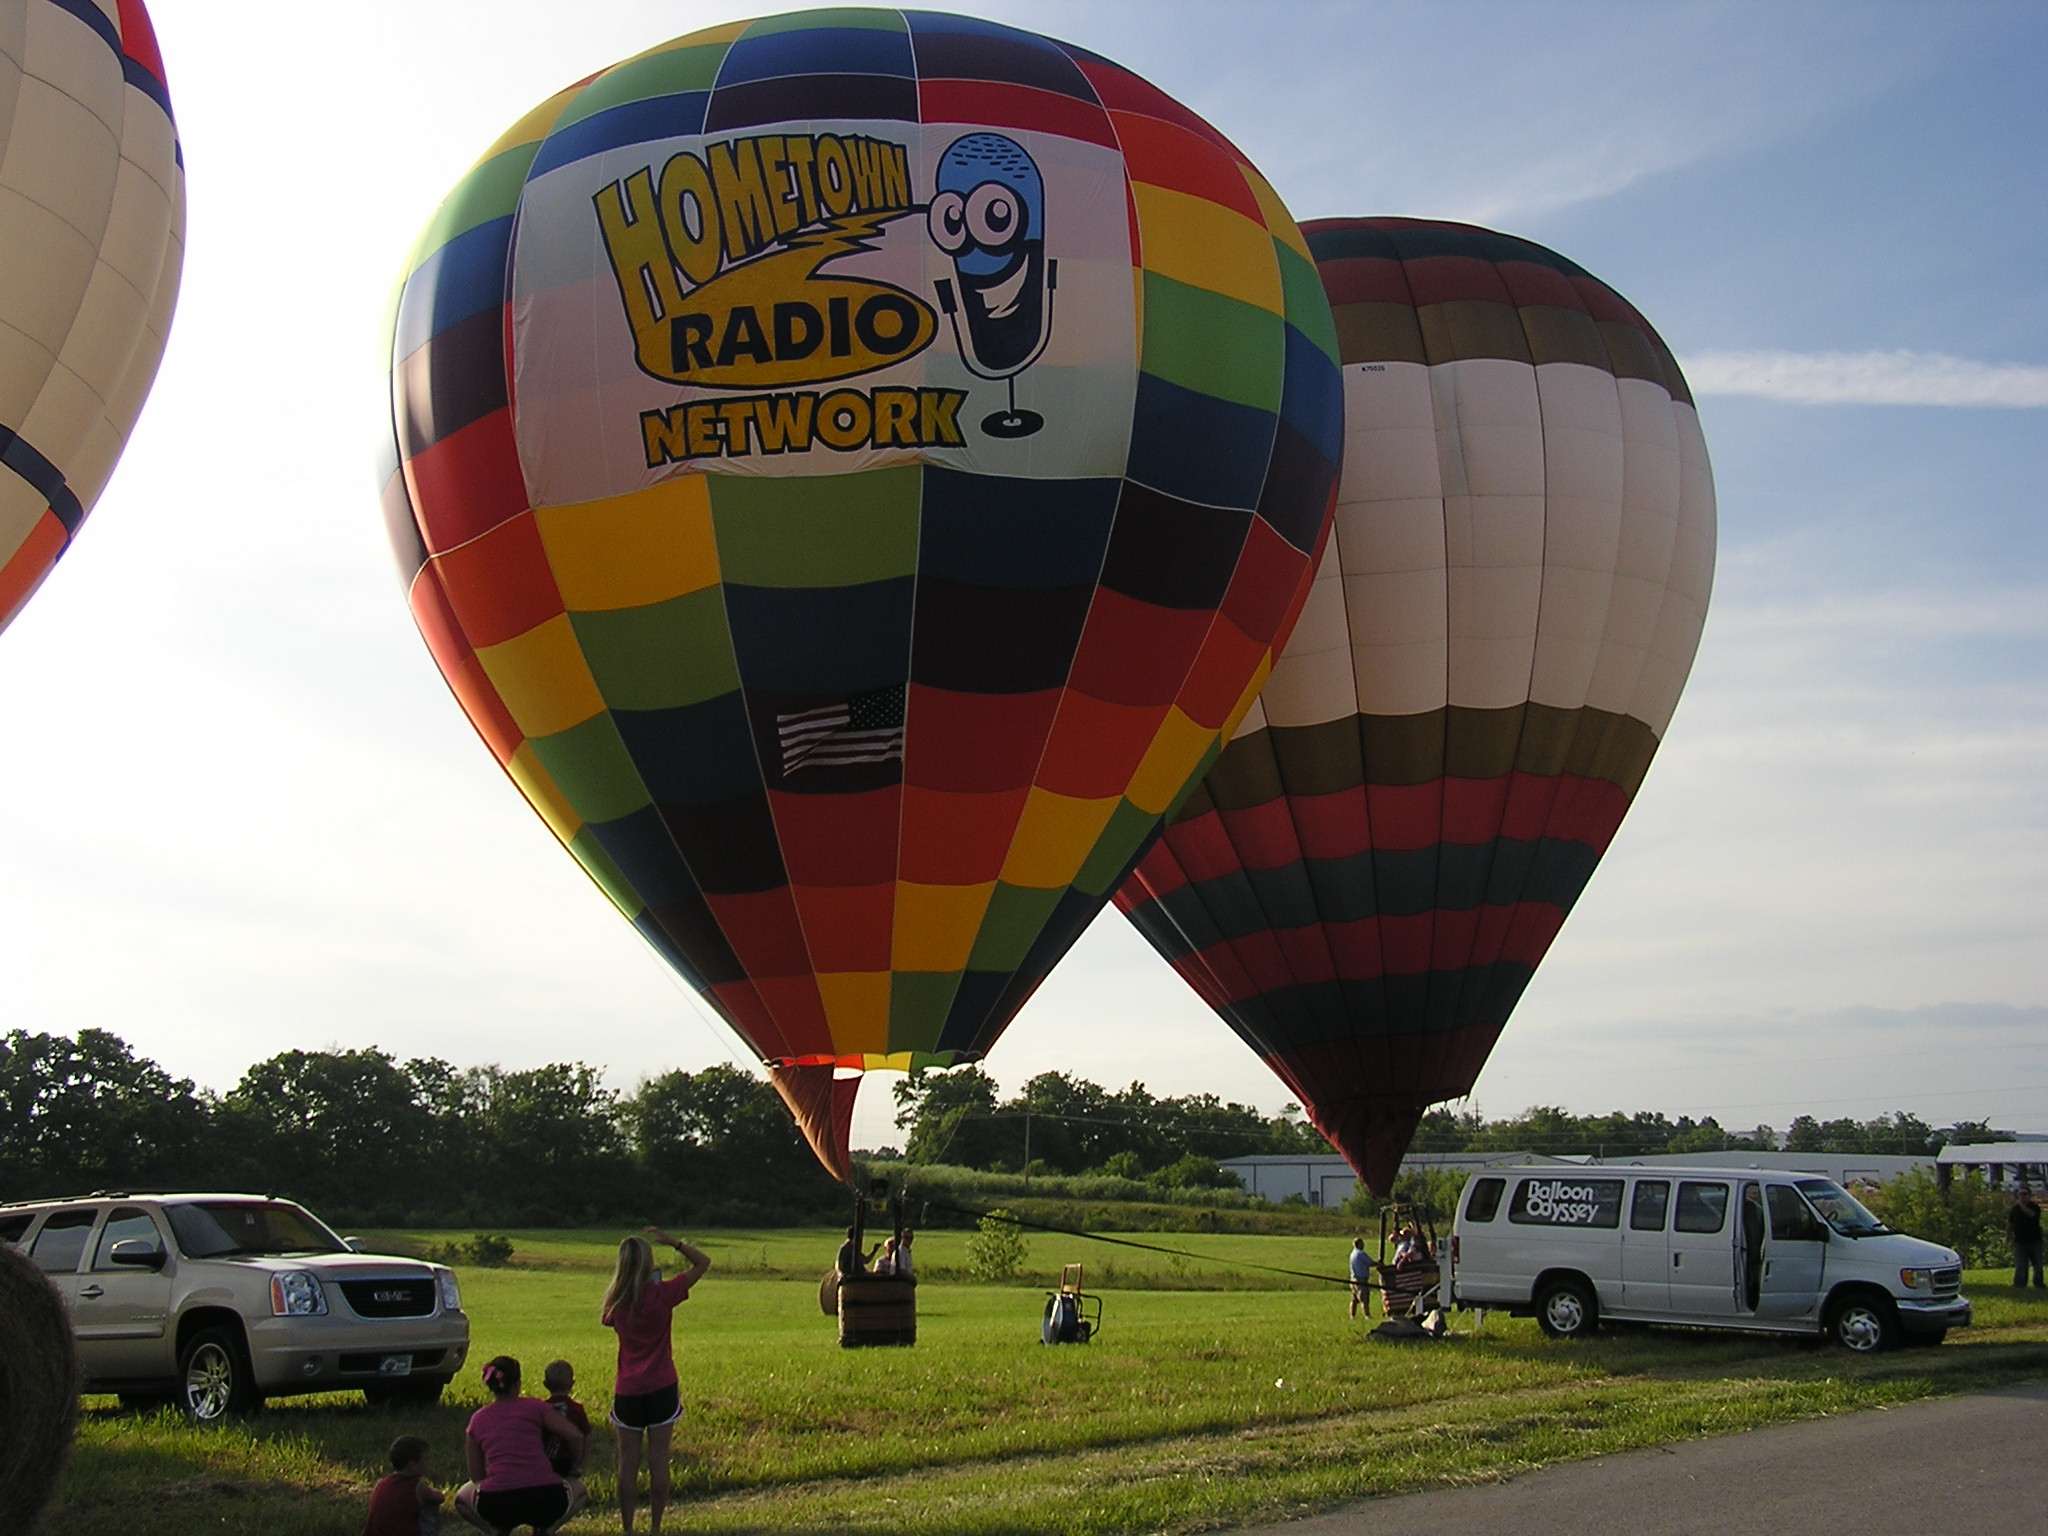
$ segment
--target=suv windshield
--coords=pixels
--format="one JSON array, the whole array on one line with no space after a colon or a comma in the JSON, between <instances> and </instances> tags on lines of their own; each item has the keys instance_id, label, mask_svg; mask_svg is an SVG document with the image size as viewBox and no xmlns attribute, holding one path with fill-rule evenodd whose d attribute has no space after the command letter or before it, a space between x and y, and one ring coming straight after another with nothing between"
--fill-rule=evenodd
<instances>
[{"instance_id":1,"label":"suv windshield","mask_svg":"<svg viewBox=\"0 0 2048 1536\"><path fill-rule=\"evenodd\" d=\"M1795 1186L1834 1231L1844 1236L1855 1237L1886 1234L1892 1231L1854 1197L1831 1180L1819 1178L1798 1180Z\"/></svg>"},{"instance_id":2,"label":"suv windshield","mask_svg":"<svg viewBox=\"0 0 2048 1536\"><path fill-rule=\"evenodd\" d=\"M338 1238L304 1210L288 1203L259 1201L216 1201L164 1207L181 1253L193 1259L235 1256L310 1253L336 1253L348 1251Z\"/></svg>"}]
</instances>

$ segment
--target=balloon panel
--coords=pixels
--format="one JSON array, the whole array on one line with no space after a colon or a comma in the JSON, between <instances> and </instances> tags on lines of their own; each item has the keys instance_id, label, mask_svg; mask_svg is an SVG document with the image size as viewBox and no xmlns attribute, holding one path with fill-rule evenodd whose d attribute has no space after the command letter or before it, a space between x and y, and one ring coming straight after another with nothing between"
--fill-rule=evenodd
<instances>
[{"instance_id":1,"label":"balloon panel","mask_svg":"<svg viewBox=\"0 0 2048 1536\"><path fill-rule=\"evenodd\" d=\"M509 132L450 197L422 242L397 304L392 355L395 459L385 501L422 631L471 720L530 802L636 927L768 1061L792 1068L909 1066L977 1059L1094 914L1247 708L1306 592L1334 491L1342 407L1328 307L1297 229L1260 176L1209 126L1118 66L1022 31L932 13L833 10L720 27L656 48L550 100Z\"/></svg>"},{"instance_id":2,"label":"balloon panel","mask_svg":"<svg viewBox=\"0 0 2048 1536\"><path fill-rule=\"evenodd\" d=\"M0 629L12 620L64 553L108 480L156 372L175 302L183 250L184 193L182 156L154 34L141 0L0 0Z\"/></svg>"},{"instance_id":3,"label":"balloon panel","mask_svg":"<svg viewBox=\"0 0 2048 1536\"><path fill-rule=\"evenodd\" d=\"M1530 242L1470 227L1403 220L1327 220L1304 226L1335 315L1345 373L1346 443L1336 522L1303 615L1258 704L1118 898L1143 933L1295 1090L1314 1120L1381 1189L1427 1104L1467 1093L1501 1028L1616 831L1666 728L1700 635L1712 573L1714 513L1710 471L1689 393L1664 343L1625 299L1566 259Z\"/></svg>"}]
</instances>

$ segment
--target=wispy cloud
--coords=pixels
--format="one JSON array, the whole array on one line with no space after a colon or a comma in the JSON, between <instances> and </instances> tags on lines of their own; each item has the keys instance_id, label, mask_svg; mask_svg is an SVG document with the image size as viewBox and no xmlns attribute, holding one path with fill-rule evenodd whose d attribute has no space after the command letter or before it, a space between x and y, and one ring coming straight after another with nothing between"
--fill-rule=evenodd
<instances>
[{"instance_id":1,"label":"wispy cloud","mask_svg":"<svg viewBox=\"0 0 2048 1536\"><path fill-rule=\"evenodd\" d=\"M1750 395L1808 404L1869 404L2015 408L2048 407L2048 365L1987 363L1939 354L1899 350L1889 351L1804 353L1762 350L1697 352L1683 360L1684 371L1696 394Z\"/></svg>"}]
</instances>

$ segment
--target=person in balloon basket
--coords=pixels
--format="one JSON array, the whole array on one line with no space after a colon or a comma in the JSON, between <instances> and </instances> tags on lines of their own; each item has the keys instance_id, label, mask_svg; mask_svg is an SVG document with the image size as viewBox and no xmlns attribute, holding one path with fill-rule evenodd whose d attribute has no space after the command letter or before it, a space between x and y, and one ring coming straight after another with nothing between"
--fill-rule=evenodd
<instances>
[{"instance_id":1,"label":"person in balloon basket","mask_svg":"<svg viewBox=\"0 0 2048 1536\"><path fill-rule=\"evenodd\" d=\"M631 1235L621 1241L613 1278L602 1301L601 1322L618 1334L618 1364L611 1420L619 1436L618 1494L623 1530L632 1533L638 1504L638 1474L644 1448L649 1474L649 1530L658 1536L670 1486L669 1452L673 1427L682 1416L678 1374L673 1360L672 1313L711 1266L708 1256L693 1246L650 1226L646 1236ZM665 1280L654 1266L650 1237L674 1249L689 1265L682 1273Z\"/></svg>"},{"instance_id":2,"label":"person in balloon basket","mask_svg":"<svg viewBox=\"0 0 2048 1536\"><path fill-rule=\"evenodd\" d=\"M874 1262L883 1245L879 1244L871 1245L864 1255L859 1248L857 1229L849 1225L846 1229L845 1240L838 1251L836 1258L837 1271L842 1280L867 1273L869 1265Z\"/></svg>"},{"instance_id":3,"label":"person in balloon basket","mask_svg":"<svg viewBox=\"0 0 2048 1536\"><path fill-rule=\"evenodd\" d=\"M582 1506L580 1483L574 1490L555 1470L548 1458L549 1439L567 1444L580 1459L583 1438L575 1426L543 1400L520 1396L521 1366L516 1358L498 1355L482 1367L482 1379L493 1400L472 1414L465 1436L465 1458L471 1479L455 1494L455 1511L473 1527L503 1536L524 1526L543 1536L556 1530Z\"/></svg>"},{"instance_id":4,"label":"person in balloon basket","mask_svg":"<svg viewBox=\"0 0 2048 1536\"><path fill-rule=\"evenodd\" d=\"M440 1529L440 1510L446 1495L427 1482L429 1443L419 1436L405 1435L394 1440L387 1455L394 1470L379 1481L373 1491L363 1536L438 1536Z\"/></svg>"},{"instance_id":5,"label":"person in balloon basket","mask_svg":"<svg viewBox=\"0 0 2048 1536\"><path fill-rule=\"evenodd\" d=\"M2044 1241L2041 1220L2041 1209L2028 1186L2022 1183L2008 1212L2007 1225L2013 1253L2015 1289L2027 1286L2030 1270L2034 1287L2043 1288Z\"/></svg>"}]
</instances>

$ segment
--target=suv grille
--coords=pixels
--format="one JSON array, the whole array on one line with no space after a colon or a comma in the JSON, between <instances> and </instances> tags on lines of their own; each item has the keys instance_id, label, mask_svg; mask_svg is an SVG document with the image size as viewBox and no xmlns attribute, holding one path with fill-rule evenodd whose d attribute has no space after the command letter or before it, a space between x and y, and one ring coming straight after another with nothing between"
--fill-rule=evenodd
<instances>
[{"instance_id":1,"label":"suv grille","mask_svg":"<svg viewBox=\"0 0 2048 1536\"><path fill-rule=\"evenodd\" d=\"M431 1315L435 1306L435 1285L432 1279L391 1279L387 1280L343 1280L338 1284L351 1309L360 1317L377 1319L405 1317L421 1317Z\"/></svg>"},{"instance_id":2,"label":"suv grille","mask_svg":"<svg viewBox=\"0 0 2048 1536\"><path fill-rule=\"evenodd\" d=\"M1962 1272L1960 1267L1935 1269L1932 1273L1932 1294L1937 1297L1954 1297L1960 1293Z\"/></svg>"}]
</instances>

